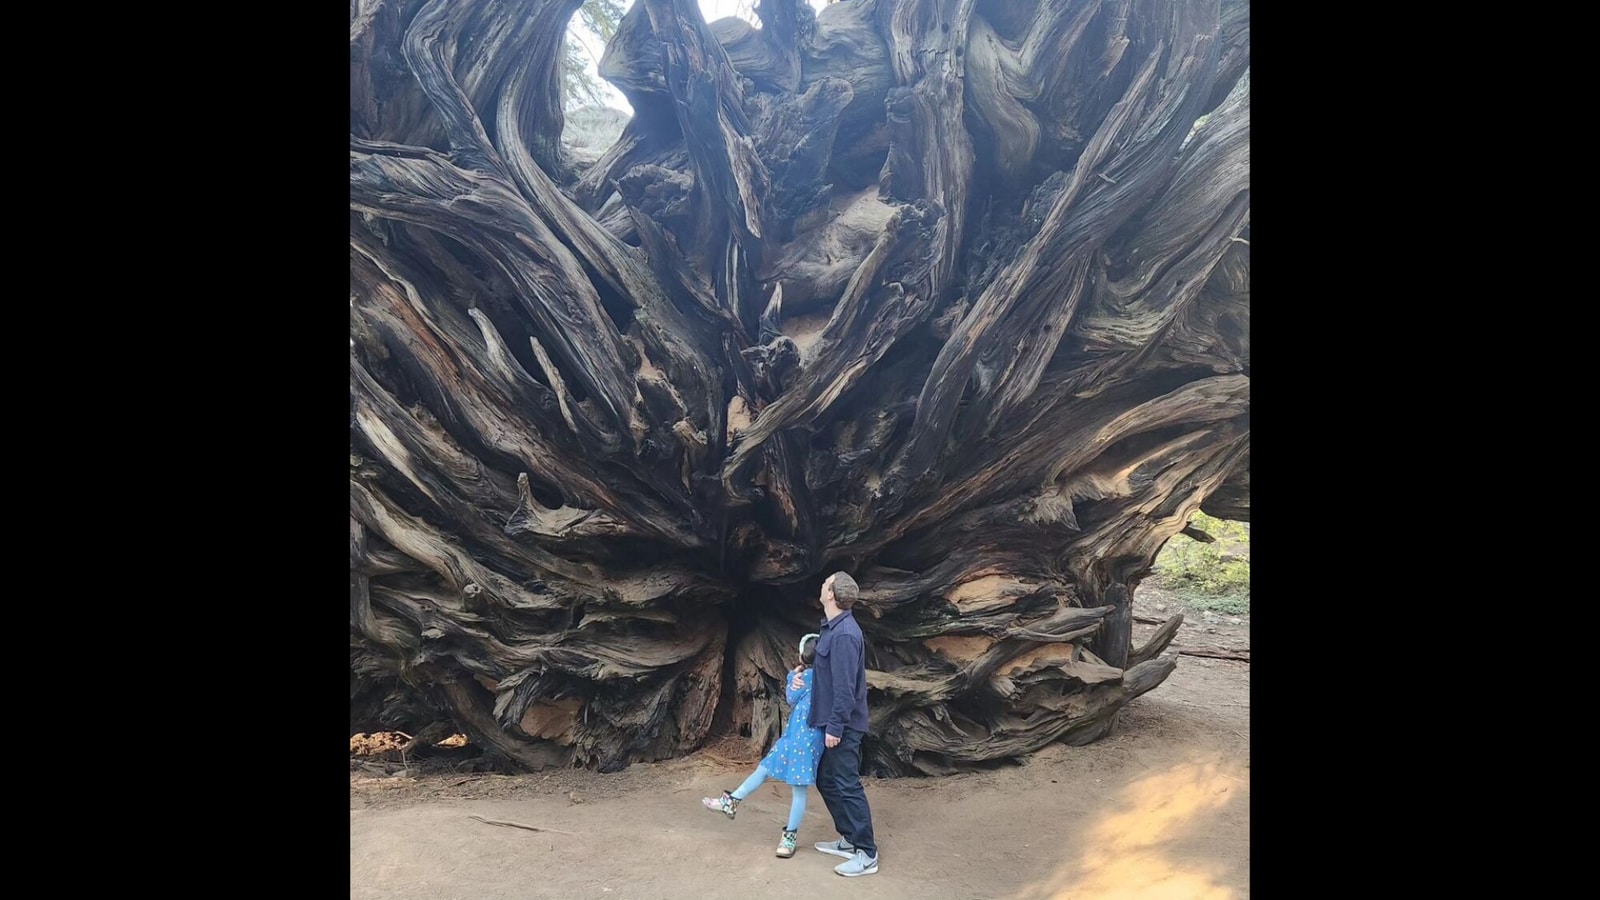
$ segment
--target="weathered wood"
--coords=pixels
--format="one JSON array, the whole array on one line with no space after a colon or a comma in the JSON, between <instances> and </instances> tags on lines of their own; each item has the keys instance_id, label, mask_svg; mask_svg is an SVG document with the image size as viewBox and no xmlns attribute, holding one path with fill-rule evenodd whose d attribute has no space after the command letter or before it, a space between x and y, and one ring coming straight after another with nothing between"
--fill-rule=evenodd
<instances>
[{"instance_id":1,"label":"weathered wood","mask_svg":"<svg viewBox=\"0 0 1600 900\"><path fill-rule=\"evenodd\" d=\"M1250 652L1248 648L1211 648L1186 647L1178 649L1178 654L1183 655L1250 662Z\"/></svg>"},{"instance_id":2,"label":"weathered wood","mask_svg":"<svg viewBox=\"0 0 1600 900\"><path fill-rule=\"evenodd\" d=\"M1128 651L1127 662L1132 665L1157 657L1171 643L1184 619L1183 614L1177 614L1161 623L1160 627L1153 633L1143 646ZM1141 617L1134 616L1136 621L1142 621Z\"/></svg>"},{"instance_id":3,"label":"weathered wood","mask_svg":"<svg viewBox=\"0 0 1600 900\"><path fill-rule=\"evenodd\" d=\"M782 728L782 682L801 634L817 629L817 585L838 569L859 581L873 722L864 756L879 774L943 773L1026 755L1053 741L1084 743L1108 733L1122 707L1171 673L1178 616L1133 648L1134 587L1195 511L1249 519L1249 0L843 0L816 11L798 0L760 0L752 22L705 22L694 0L638 0L624 15L598 66L636 110L616 144L597 159L562 148L561 36L578 0L357 0L351 12L351 722L414 731L447 719L492 755L524 768L581 763L604 771L690 752L712 735L743 735L759 750Z\"/></svg>"},{"instance_id":4,"label":"weathered wood","mask_svg":"<svg viewBox=\"0 0 1600 900\"><path fill-rule=\"evenodd\" d=\"M1112 608L1110 614L1106 616L1095 642L1096 650L1108 665L1121 668L1129 664L1129 656L1132 621L1132 609L1131 596L1125 585L1113 584L1105 591L1104 602Z\"/></svg>"}]
</instances>

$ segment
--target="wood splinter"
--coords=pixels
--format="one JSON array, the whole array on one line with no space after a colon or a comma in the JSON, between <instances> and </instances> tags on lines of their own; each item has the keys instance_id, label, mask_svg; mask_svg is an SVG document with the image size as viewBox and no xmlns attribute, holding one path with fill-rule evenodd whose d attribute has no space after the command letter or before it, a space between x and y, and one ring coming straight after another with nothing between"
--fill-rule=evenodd
<instances>
[{"instance_id":1,"label":"wood splinter","mask_svg":"<svg viewBox=\"0 0 1600 900\"><path fill-rule=\"evenodd\" d=\"M478 815L469 815L470 818L488 825L509 827L539 832L548 832L571 836L576 836L574 833L504 820L488 819Z\"/></svg>"}]
</instances>

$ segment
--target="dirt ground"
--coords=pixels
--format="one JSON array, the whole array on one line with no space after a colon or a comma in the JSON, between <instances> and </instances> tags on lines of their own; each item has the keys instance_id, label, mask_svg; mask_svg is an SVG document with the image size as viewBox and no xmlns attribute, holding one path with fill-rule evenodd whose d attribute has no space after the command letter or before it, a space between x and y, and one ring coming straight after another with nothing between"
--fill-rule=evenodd
<instances>
[{"instance_id":1,"label":"dirt ground","mask_svg":"<svg viewBox=\"0 0 1600 900\"><path fill-rule=\"evenodd\" d=\"M534 775L456 774L380 777L351 773L351 900L533 900L722 900L868 897L892 900L1098 900L1102 898L1216 899L1249 897L1249 662L1216 656L1248 656L1249 617L1208 616L1185 609L1185 624L1169 651L1185 651L1167 682L1125 707L1117 732L1090 747L1049 747L1021 766L936 779L864 779L880 850L880 873L856 879L839 878L831 869L840 859L816 852L810 844L834 837L827 812L814 789L800 830L801 848L791 860L772 855L788 809L788 787L769 783L747 800L734 821L701 808L698 799L737 785L753 767L722 761L709 752L604 776L576 770ZM1161 619L1182 608L1172 596L1141 588L1139 616ZM493 826L470 817L530 824L549 831ZM1155 626L1146 621L1136 627L1136 643Z\"/></svg>"}]
</instances>

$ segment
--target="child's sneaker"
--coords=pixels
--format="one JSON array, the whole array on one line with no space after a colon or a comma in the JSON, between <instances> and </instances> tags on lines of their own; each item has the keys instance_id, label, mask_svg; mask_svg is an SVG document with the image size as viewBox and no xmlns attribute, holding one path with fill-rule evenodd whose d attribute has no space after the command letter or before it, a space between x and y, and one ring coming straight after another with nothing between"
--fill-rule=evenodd
<instances>
[{"instance_id":1,"label":"child's sneaker","mask_svg":"<svg viewBox=\"0 0 1600 900\"><path fill-rule=\"evenodd\" d=\"M778 846L775 851L775 855L780 858L790 858L795 854L797 843L797 831L784 830Z\"/></svg>"},{"instance_id":2,"label":"child's sneaker","mask_svg":"<svg viewBox=\"0 0 1600 900\"><path fill-rule=\"evenodd\" d=\"M741 801L732 797L731 792L724 790L720 798L703 798L702 803L706 808L723 813L732 819L736 816L736 812Z\"/></svg>"}]
</instances>

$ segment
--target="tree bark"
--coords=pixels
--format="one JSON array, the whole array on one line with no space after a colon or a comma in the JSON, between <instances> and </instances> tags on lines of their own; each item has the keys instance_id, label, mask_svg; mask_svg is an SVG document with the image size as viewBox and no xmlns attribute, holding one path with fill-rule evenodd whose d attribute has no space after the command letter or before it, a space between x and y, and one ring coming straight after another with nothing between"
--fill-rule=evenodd
<instances>
[{"instance_id":1,"label":"tree bark","mask_svg":"<svg viewBox=\"0 0 1600 900\"><path fill-rule=\"evenodd\" d=\"M477 743L525 768L574 763L610 770L691 752L713 733L741 734L764 748L782 729L782 682L800 634L817 629L819 583L836 570L859 581L872 714L865 760L877 774L945 773L1104 736L1121 708L1172 672L1171 628L1143 648L1130 647L1134 592L1160 549L1196 512L1249 519L1249 5L1241 0L843 0L816 12L797 0L761 0L759 28L733 19L706 24L694 0L638 0L625 14L599 65L636 111L616 145L588 167L562 149L561 36L578 0L353 0L351 36L351 563L352 725L418 728L448 716Z\"/></svg>"}]
</instances>

